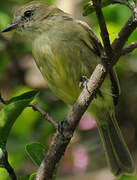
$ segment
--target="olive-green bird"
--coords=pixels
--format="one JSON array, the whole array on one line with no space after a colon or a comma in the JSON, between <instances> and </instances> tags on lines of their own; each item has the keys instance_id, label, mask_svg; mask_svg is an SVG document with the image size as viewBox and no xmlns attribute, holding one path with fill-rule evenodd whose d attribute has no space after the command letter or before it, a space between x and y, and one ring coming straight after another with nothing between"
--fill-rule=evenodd
<instances>
[{"instance_id":1,"label":"olive-green bird","mask_svg":"<svg viewBox=\"0 0 137 180\"><path fill-rule=\"evenodd\" d=\"M61 99L66 103L73 106L81 91L81 81L90 77L94 69L100 60L98 56L97 47L97 43L93 40L95 36L90 27L85 23L81 21L73 19L70 15L64 12L53 5L49 5L48 3L39 1L33 1L22 6L15 11L12 23L2 30L1 32L7 32L14 29L23 33L30 37L32 41L32 52L37 65L43 76L48 83L50 89ZM113 69L106 78L98 92L97 97L92 102L88 110L95 119L96 119L100 136L103 144L107 160L109 166L114 175L119 176L125 174L132 173L134 170L132 159L127 146L123 138L115 118L114 109L114 104L117 104L118 86L116 83L116 77Z\"/></svg>"}]
</instances>

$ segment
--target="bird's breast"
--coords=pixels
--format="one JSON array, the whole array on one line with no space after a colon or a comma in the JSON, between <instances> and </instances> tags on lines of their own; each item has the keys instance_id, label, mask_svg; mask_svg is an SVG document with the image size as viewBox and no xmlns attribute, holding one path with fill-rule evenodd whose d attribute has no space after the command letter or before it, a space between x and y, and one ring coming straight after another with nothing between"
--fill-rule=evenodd
<instances>
[{"instance_id":1,"label":"bird's breast","mask_svg":"<svg viewBox=\"0 0 137 180\"><path fill-rule=\"evenodd\" d=\"M79 81L82 75L87 75L84 73L88 74L85 66L81 63L80 58L80 50L76 51L77 48L79 49L79 47L75 47L76 49L72 49L74 48L71 42L67 42L66 40L59 41L58 38L55 42L55 40L51 43L52 39L46 38L47 39L40 39L33 44L33 54L37 65L43 76L46 80L47 81L49 86L54 93L60 98L68 104L73 104L79 95L81 91L79 87Z\"/></svg>"}]
</instances>

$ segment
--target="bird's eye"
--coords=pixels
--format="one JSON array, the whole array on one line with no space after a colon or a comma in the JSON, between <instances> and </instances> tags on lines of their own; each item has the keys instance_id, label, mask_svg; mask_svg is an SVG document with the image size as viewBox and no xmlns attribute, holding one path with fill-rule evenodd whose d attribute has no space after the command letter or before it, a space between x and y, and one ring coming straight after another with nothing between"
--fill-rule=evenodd
<instances>
[{"instance_id":1,"label":"bird's eye","mask_svg":"<svg viewBox=\"0 0 137 180\"><path fill-rule=\"evenodd\" d=\"M30 10L28 10L24 12L24 16L28 18L32 16L32 11Z\"/></svg>"}]
</instances>

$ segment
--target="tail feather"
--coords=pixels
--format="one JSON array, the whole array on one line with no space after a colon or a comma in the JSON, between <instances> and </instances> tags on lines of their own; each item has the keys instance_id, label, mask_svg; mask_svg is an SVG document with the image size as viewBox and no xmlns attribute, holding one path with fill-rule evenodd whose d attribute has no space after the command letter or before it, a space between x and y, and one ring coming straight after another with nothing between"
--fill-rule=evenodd
<instances>
[{"instance_id":1,"label":"tail feather","mask_svg":"<svg viewBox=\"0 0 137 180\"><path fill-rule=\"evenodd\" d=\"M134 172L134 166L131 155L125 142L119 127L116 120L114 113L113 115L109 115L107 121L104 121L107 123L100 124L98 121L98 128L100 136L102 140L106 156L108 164L111 170L115 176L119 176L127 174L130 174Z\"/></svg>"}]
</instances>

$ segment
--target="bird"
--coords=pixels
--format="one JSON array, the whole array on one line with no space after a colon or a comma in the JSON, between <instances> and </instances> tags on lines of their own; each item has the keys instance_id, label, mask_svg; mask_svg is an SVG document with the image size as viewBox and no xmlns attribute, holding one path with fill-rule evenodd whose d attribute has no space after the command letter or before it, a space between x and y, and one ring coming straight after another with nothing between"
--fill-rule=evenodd
<instances>
[{"instance_id":1,"label":"bird","mask_svg":"<svg viewBox=\"0 0 137 180\"><path fill-rule=\"evenodd\" d=\"M94 40L96 36L93 32L91 27L85 22L73 18L70 14L66 13L54 5L52 5L42 1L33 1L23 5L15 10L12 23L0 31L0 33L9 32L7 31L15 30L29 37L32 43L32 53L39 69L44 78L47 82L49 87L53 93L67 104L73 105L82 91L82 87L94 70L96 66L100 61L100 55L98 51L100 45ZM132 158L117 122L115 115L115 106L118 102L119 90L119 86L117 83L117 76L113 68L108 74L105 79L88 109L92 117L96 120L99 134L103 145L108 165L112 173L116 176L120 176L133 173L134 171L134 164Z\"/></svg>"}]
</instances>

